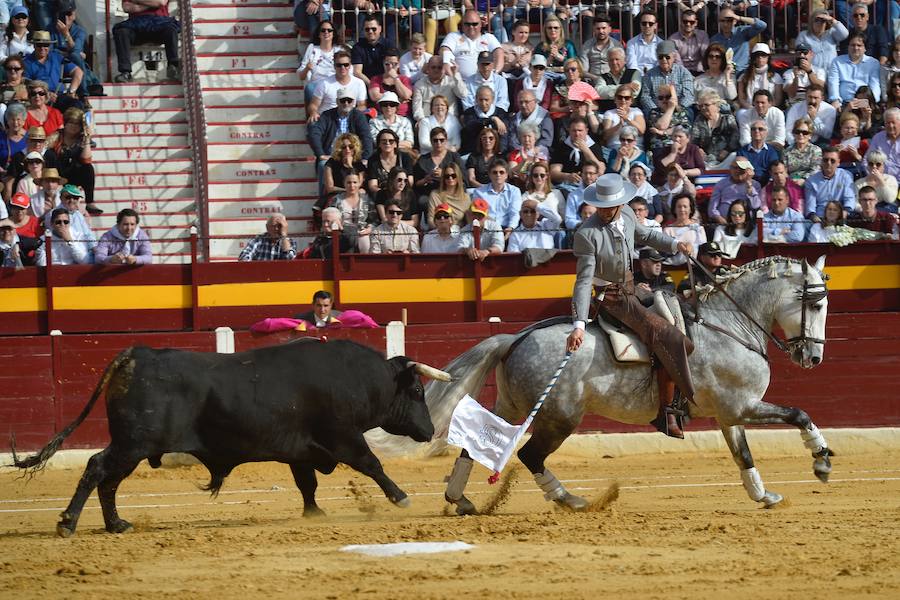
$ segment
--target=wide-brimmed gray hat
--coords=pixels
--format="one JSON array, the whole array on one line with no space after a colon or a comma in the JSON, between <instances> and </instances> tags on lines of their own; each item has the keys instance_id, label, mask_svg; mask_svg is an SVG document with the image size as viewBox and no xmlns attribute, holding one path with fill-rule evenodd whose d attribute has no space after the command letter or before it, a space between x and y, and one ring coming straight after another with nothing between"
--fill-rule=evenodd
<instances>
[{"instance_id":1,"label":"wide-brimmed gray hat","mask_svg":"<svg viewBox=\"0 0 900 600\"><path fill-rule=\"evenodd\" d=\"M609 173L599 177L596 182L590 185L584 190L583 201L592 206L599 208L611 208L625 204L635 197L637 188L630 182L617 173Z\"/></svg>"}]
</instances>

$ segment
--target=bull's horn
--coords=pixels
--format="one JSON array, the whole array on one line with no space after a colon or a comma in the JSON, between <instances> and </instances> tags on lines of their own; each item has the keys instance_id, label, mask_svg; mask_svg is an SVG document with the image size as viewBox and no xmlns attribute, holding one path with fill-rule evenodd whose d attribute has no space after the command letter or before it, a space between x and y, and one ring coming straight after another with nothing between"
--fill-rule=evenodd
<instances>
[{"instance_id":1,"label":"bull's horn","mask_svg":"<svg viewBox=\"0 0 900 600\"><path fill-rule=\"evenodd\" d=\"M435 368L420 362L411 361L406 365L413 368L419 374L432 379L447 382L452 381L452 378L450 374L444 371Z\"/></svg>"}]
</instances>

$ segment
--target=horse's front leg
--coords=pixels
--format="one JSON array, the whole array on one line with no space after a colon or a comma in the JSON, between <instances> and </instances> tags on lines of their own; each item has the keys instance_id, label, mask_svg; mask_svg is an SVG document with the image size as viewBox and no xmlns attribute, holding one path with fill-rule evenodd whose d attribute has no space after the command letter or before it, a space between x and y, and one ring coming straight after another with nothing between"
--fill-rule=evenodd
<instances>
[{"instance_id":1,"label":"horse's front leg","mask_svg":"<svg viewBox=\"0 0 900 600\"><path fill-rule=\"evenodd\" d=\"M760 401L743 414L739 424L744 425L769 424L786 424L796 426L800 431L805 447L811 451L813 459L813 471L817 478L823 482L827 482L832 469L830 457L835 454L828 446L822 434L805 411L797 408L780 406L766 402Z\"/></svg>"},{"instance_id":2,"label":"horse's front leg","mask_svg":"<svg viewBox=\"0 0 900 600\"><path fill-rule=\"evenodd\" d=\"M747 442L744 427L736 424L736 426L722 426L721 429L726 442L732 454L733 459L740 469L743 485L749 496L754 502L762 502L765 508L771 508L784 499L780 494L766 490L758 471L755 467L752 455Z\"/></svg>"},{"instance_id":3,"label":"horse's front leg","mask_svg":"<svg viewBox=\"0 0 900 600\"><path fill-rule=\"evenodd\" d=\"M570 494L558 479L544 464L545 459L560 446L565 439L575 430L580 419L572 421L564 419L550 420L545 413L545 420L537 420L531 437L518 452L517 456L533 475L536 482L543 492L546 500L552 500L562 507L570 510L579 511L586 509L590 503L583 498Z\"/></svg>"}]
</instances>

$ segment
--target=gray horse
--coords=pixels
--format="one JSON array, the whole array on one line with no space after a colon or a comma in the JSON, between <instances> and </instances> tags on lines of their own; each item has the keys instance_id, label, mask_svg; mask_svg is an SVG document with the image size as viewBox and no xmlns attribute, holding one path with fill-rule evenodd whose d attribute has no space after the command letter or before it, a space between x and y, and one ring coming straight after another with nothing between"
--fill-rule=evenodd
<instances>
[{"instance_id":1,"label":"gray horse","mask_svg":"<svg viewBox=\"0 0 900 600\"><path fill-rule=\"evenodd\" d=\"M810 368L822 362L827 306L823 255L813 268L803 261L781 257L764 258L731 270L722 283L722 290L704 287L698 292L700 321L690 327L696 349L689 359L696 390L690 416L716 418L741 474L743 484L750 498L770 508L783 500L781 495L765 489L745 438L745 425L790 424L800 429L801 437L814 458L813 472L825 483L831 470L830 451L821 433L802 409L778 406L762 400L771 378L765 349L775 321L789 338L782 346L800 367ZM616 363L606 340L594 327L589 327L583 346L573 354L565 371L534 421L532 436L518 452L518 457L531 472L546 498L574 511L585 508L588 502L567 492L557 478L545 467L544 461L576 429L586 412L625 423L646 424L657 415L657 386L652 384L648 365ZM447 369L455 381L448 383L432 382L425 394L437 432L445 432L453 409L466 392L476 398L490 371L496 369L498 397L494 412L510 422L522 422L563 357L570 324L557 324L545 328L490 337L452 361ZM472 514L476 507L463 495L473 462L464 451L448 479L446 499L455 504L459 514Z\"/></svg>"}]
</instances>

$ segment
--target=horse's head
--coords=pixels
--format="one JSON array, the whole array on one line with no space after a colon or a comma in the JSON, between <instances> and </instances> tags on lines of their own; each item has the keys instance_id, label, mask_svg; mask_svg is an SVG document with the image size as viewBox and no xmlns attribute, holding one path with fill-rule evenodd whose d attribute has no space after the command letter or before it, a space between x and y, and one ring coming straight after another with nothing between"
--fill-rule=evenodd
<instances>
[{"instance_id":1,"label":"horse's head","mask_svg":"<svg viewBox=\"0 0 900 600\"><path fill-rule=\"evenodd\" d=\"M806 261L794 265L795 272L791 279L799 283L798 287L789 286L778 302L775 319L784 331L791 360L803 368L812 368L821 362L824 354L825 332L827 313L827 289L823 272L825 261L824 254L816 262L815 267L810 267Z\"/></svg>"}]
</instances>

